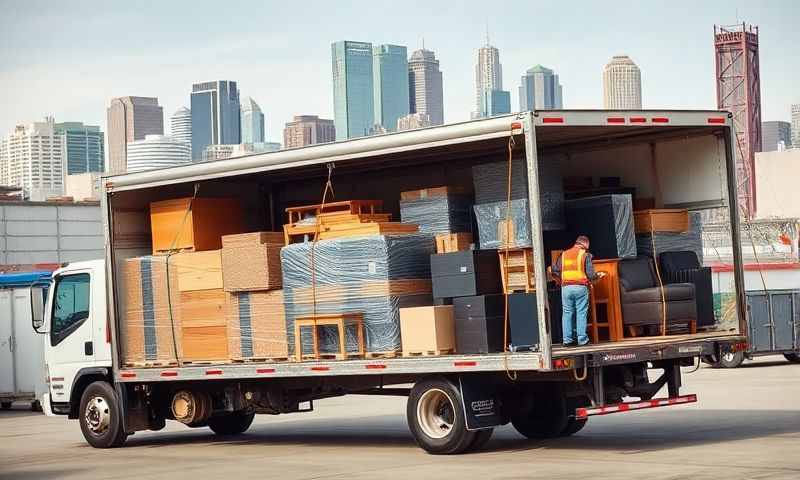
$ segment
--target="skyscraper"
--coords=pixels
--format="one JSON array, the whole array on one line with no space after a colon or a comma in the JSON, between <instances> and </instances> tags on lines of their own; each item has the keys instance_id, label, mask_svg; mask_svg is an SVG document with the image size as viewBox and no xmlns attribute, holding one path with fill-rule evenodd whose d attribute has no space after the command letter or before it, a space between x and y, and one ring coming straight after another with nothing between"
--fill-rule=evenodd
<instances>
[{"instance_id":1,"label":"skyscraper","mask_svg":"<svg viewBox=\"0 0 800 480\"><path fill-rule=\"evenodd\" d=\"M0 185L18 187L22 189L24 198L34 201L44 201L49 197L63 195L64 189L64 135L55 132L53 117L48 117L42 122L36 122L26 125L17 125L13 131L0 141Z\"/></svg>"},{"instance_id":2,"label":"skyscraper","mask_svg":"<svg viewBox=\"0 0 800 480\"><path fill-rule=\"evenodd\" d=\"M263 143L265 136L265 117L259 105L250 97L244 97L241 102L241 143L246 144Z\"/></svg>"},{"instance_id":3,"label":"skyscraper","mask_svg":"<svg viewBox=\"0 0 800 480\"><path fill-rule=\"evenodd\" d=\"M762 152L774 151L779 149L779 144L783 142L783 147L787 148L792 145L791 132L791 125L789 122L781 121L766 121L762 123Z\"/></svg>"},{"instance_id":4,"label":"skyscraper","mask_svg":"<svg viewBox=\"0 0 800 480\"><path fill-rule=\"evenodd\" d=\"M333 120L325 119L321 119L315 115L303 115L294 117L293 121L286 123L283 134L284 138L284 148L296 148L314 144L332 142L336 140L336 134Z\"/></svg>"},{"instance_id":5,"label":"skyscraper","mask_svg":"<svg viewBox=\"0 0 800 480\"><path fill-rule=\"evenodd\" d=\"M177 140L169 136L157 135L147 135L144 139L128 143L128 156L127 171L132 172L183 165L191 163L191 146L182 141Z\"/></svg>"},{"instance_id":6,"label":"skyscraper","mask_svg":"<svg viewBox=\"0 0 800 480\"><path fill-rule=\"evenodd\" d=\"M108 171L114 173L125 173L127 148L128 143L137 140L144 139L146 135L152 134L163 135L163 109L158 104L158 99L154 97L144 97L126 96L112 99L107 111L108 163Z\"/></svg>"},{"instance_id":7,"label":"skyscraper","mask_svg":"<svg viewBox=\"0 0 800 480\"><path fill-rule=\"evenodd\" d=\"M431 126L432 123L429 115L424 113L412 113L398 119L397 126L397 130L400 131L423 128Z\"/></svg>"},{"instance_id":8,"label":"skyscraper","mask_svg":"<svg viewBox=\"0 0 800 480\"><path fill-rule=\"evenodd\" d=\"M190 109L192 117L192 160L201 160L206 146L213 144L241 144L239 92L235 81L222 80L194 84L192 88Z\"/></svg>"},{"instance_id":9,"label":"skyscraper","mask_svg":"<svg viewBox=\"0 0 800 480\"><path fill-rule=\"evenodd\" d=\"M478 61L475 68L475 100L476 110L472 113L472 118L480 118L510 111L510 100L508 108L503 108L506 95L510 99L510 92L503 91L502 80L502 67L500 63L499 50L493 46L489 45L487 37L487 44L478 50Z\"/></svg>"},{"instance_id":10,"label":"skyscraper","mask_svg":"<svg viewBox=\"0 0 800 480\"><path fill-rule=\"evenodd\" d=\"M66 175L78 174L90 172L103 172L105 156L104 135L99 126L85 125L81 122L63 122L54 124L55 133L63 137L62 141L65 146L65 157Z\"/></svg>"},{"instance_id":11,"label":"skyscraper","mask_svg":"<svg viewBox=\"0 0 800 480\"><path fill-rule=\"evenodd\" d=\"M171 136L176 140L185 143L191 147L192 138L191 111L185 107L181 107L171 116Z\"/></svg>"},{"instance_id":12,"label":"skyscraper","mask_svg":"<svg viewBox=\"0 0 800 480\"><path fill-rule=\"evenodd\" d=\"M794 148L800 148L800 104L791 104L791 143Z\"/></svg>"},{"instance_id":13,"label":"skyscraper","mask_svg":"<svg viewBox=\"0 0 800 480\"><path fill-rule=\"evenodd\" d=\"M521 78L521 84L519 88L519 95L520 111L559 109L563 108L562 99L562 87L559 82L559 77L551 70L541 65L537 65L525 71L527 72Z\"/></svg>"},{"instance_id":14,"label":"skyscraper","mask_svg":"<svg viewBox=\"0 0 800 480\"><path fill-rule=\"evenodd\" d=\"M374 101L372 43L349 41L340 41L332 44L332 66L335 130L337 140L343 140L367 135L374 124Z\"/></svg>"},{"instance_id":15,"label":"skyscraper","mask_svg":"<svg viewBox=\"0 0 800 480\"><path fill-rule=\"evenodd\" d=\"M603 75L604 109L619 110L638 110L642 108L641 73L639 67L627 56L613 56L610 62L604 66Z\"/></svg>"},{"instance_id":16,"label":"skyscraper","mask_svg":"<svg viewBox=\"0 0 800 480\"><path fill-rule=\"evenodd\" d=\"M443 114L443 92L442 73L439 69L439 62L435 57L434 52L423 48L412 53L411 57L408 62L409 92L409 113L413 114L417 113L428 116L432 125L440 125L444 123Z\"/></svg>"},{"instance_id":17,"label":"skyscraper","mask_svg":"<svg viewBox=\"0 0 800 480\"><path fill-rule=\"evenodd\" d=\"M403 46L385 44L373 46L373 61L374 123L381 125L389 131L395 131L398 119L409 113L409 86L407 48Z\"/></svg>"}]
</instances>

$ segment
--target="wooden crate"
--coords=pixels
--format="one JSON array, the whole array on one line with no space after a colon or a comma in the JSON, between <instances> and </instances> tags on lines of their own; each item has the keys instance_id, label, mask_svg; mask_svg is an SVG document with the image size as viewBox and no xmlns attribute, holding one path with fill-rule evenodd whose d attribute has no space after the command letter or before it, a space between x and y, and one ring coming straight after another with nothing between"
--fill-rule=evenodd
<instances>
[{"instance_id":1,"label":"wooden crate","mask_svg":"<svg viewBox=\"0 0 800 480\"><path fill-rule=\"evenodd\" d=\"M450 304L440 306L429 306L406 308L400 308L401 339L403 356L427 355L434 354L451 353L455 351L455 330L454 307Z\"/></svg>"},{"instance_id":2,"label":"wooden crate","mask_svg":"<svg viewBox=\"0 0 800 480\"><path fill-rule=\"evenodd\" d=\"M169 257L170 269L174 268L178 276L178 287L181 292L201 290L222 289L223 285L221 250L210 250L212 251L192 252L187 252L175 254Z\"/></svg>"},{"instance_id":3,"label":"wooden crate","mask_svg":"<svg viewBox=\"0 0 800 480\"><path fill-rule=\"evenodd\" d=\"M180 317L182 320L182 327L222 326L226 325L225 314L225 307L227 299L226 294L223 289L211 289L209 290L187 291L180 293Z\"/></svg>"},{"instance_id":4,"label":"wooden crate","mask_svg":"<svg viewBox=\"0 0 800 480\"><path fill-rule=\"evenodd\" d=\"M280 253L282 245L267 243L235 247L223 247L221 254L222 273L224 289L228 292L268 290L282 288L282 275Z\"/></svg>"},{"instance_id":5,"label":"wooden crate","mask_svg":"<svg viewBox=\"0 0 800 480\"><path fill-rule=\"evenodd\" d=\"M187 361L227 361L229 358L228 350L227 329L226 325L212 326L182 327L182 341L183 355L182 360Z\"/></svg>"},{"instance_id":6,"label":"wooden crate","mask_svg":"<svg viewBox=\"0 0 800 480\"><path fill-rule=\"evenodd\" d=\"M283 359L288 358L287 330L284 309L283 290L278 290L228 293L227 320L229 351L232 359L238 360L252 358Z\"/></svg>"},{"instance_id":7,"label":"wooden crate","mask_svg":"<svg viewBox=\"0 0 800 480\"><path fill-rule=\"evenodd\" d=\"M535 277L532 248L517 248L519 249L499 250L498 253L501 276L504 292L511 293L516 291L525 292L532 292L536 290L535 285Z\"/></svg>"},{"instance_id":8,"label":"wooden crate","mask_svg":"<svg viewBox=\"0 0 800 480\"><path fill-rule=\"evenodd\" d=\"M256 245L269 244L285 245L284 236L283 232L260 231L258 232L254 232L226 235L222 236L221 242L223 248L247 247Z\"/></svg>"},{"instance_id":9,"label":"wooden crate","mask_svg":"<svg viewBox=\"0 0 800 480\"><path fill-rule=\"evenodd\" d=\"M654 232L668 232L681 233L688 232L690 228L690 224L688 210L684 209L651 209L647 210L634 211L634 225L636 234L644 234Z\"/></svg>"},{"instance_id":10,"label":"wooden crate","mask_svg":"<svg viewBox=\"0 0 800 480\"><path fill-rule=\"evenodd\" d=\"M440 234L436 235L436 249L437 253L448 253L469 250L473 241L472 234L468 232L456 233Z\"/></svg>"},{"instance_id":11,"label":"wooden crate","mask_svg":"<svg viewBox=\"0 0 800 480\"><path fill-rule=\"evenodd\" d=\"M200 251L221 249L221 236L242 232L244 228L243 216L238 200L229 198L182 198L150 203L150 214L153 254L175 251Z\"/></svg>"}]
</instances>

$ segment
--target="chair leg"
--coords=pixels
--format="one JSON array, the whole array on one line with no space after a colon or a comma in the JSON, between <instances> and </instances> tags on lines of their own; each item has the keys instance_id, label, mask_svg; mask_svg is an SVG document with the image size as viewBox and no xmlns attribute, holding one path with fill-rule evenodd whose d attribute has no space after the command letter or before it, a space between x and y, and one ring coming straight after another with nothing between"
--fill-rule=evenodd
<instances>
[{"instance_id":1,"label":"chair leg","mask_svg":"<svg viewBox=\"0 0 800 480\"><path fill-rule=\"evenodd\" d=\"M628 326L628 333L630 337L636 337L638 332L637 331L636 327L632 326Z\"/></svg>"}]
</instances>

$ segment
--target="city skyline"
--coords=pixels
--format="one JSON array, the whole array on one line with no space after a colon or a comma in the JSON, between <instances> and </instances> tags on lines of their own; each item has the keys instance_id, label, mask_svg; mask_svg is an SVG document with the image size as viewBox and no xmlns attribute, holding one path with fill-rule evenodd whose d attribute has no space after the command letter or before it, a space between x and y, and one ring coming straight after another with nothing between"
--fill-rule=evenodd
<instances>
[{"instance_id":1,"label":"city skyline","mask_svg":"<svg viewBox=\"0 0 800 480\"><path fill-rule=\"evenodd\" d=\"M0 132L10 131L15 124L34 121L46 115L82 121L108 131L103 114L109 98L131 94L157 97L168 113L187 104L186 92L193 82L211 78L230 78L238 82L241 89L268 106L264 111L271 119L265 139L280 140L283 126L296 114L309 113L332 119L329 44L336 39L354 37L353 21L339 21L346 14L320 4L324 13L332 13L337 21L302 36L279 25L268 33L260 33L257 19L265 9L254 3L240 6L232 16L242 19L253 18L235 30L205 36L191 31L183 44L192 43L192 50L171 46L163 51L158 48L174 38L164 22L177 17L180 4L167 6L162 18L155 19L153 45L126 46L92 31L91 38L106 55L98 55L81 69L80 75L68 69L70 58L80 53L73 47L55 46L49 37L33 39L30 48L45 55L40 62L7 50L1 53L4 66L0 78L9 87L0 99L6 108L0 114ZM491 41L502 53L504 73L518 79L530 65L541 63L557 71L568 95L567 108L599 108L603 100L599 73L612 54L625 53L635 59L643 74L644 108L714 108L713 50L709 43L713 24L736 23L736 17L719 13L738 9L739 18L761 26L763 120L789 120L789 104L800 102L800 94L791 86L798 67L790 45L793 13L800 11L793 2L773 3L756 9L745 2L711 2L701 5L691 4L697 14L685 20L677 8L634 6L624 13L625 22L618 34L602 36L587 18L611 18L599 8L588 3L571 27L542 26L544 41L530 42L520 19L490 15L489 26L495 33ZM436 11L418 23L382 29L375 20L383 8L368 8L360 19L366 29L357 35L377 43L405 44L411 52L421 46L421 36L443 65L445 123L469 119L475 51L481 46L486 16L457 12L443 25L444 11ZM0 22L9 39L20 38L35 20L35 9L25 4ZM287 23L299 26L305 22L295 8L274 5L267 9L286 16ZM136 10L118 3L102 13L103 18L137 17ZM571 35L583 28L594 40L578 54ZM557 7L517 5L520 15L533 10L540 16L557 15ZM65 20L86 12L81 6L71 11L57 8L47 15ZM260 58L270 58L269 62L254 62L250 45L260 43ZM296 42L303 55L284 54L279 51ZM672 44L655 40L673 33L679 29L678 41ZM54 84L52 75L37 74L40 68L59 71L59 83ZM409 19L414 9L413 1L399 17ZM36 92L36 98L10 95L19 91ZM60 21L60 29L71 31L76 27L68 21ZM145 75L151 65L159 67L159 75ZM518 105L515 85L511 84L512 105ZM463 40L450 46L452 36ZM683 75L673 75L679 64ZM644 41L628 41L645 35Z\"/></svg>"}]
</instances>

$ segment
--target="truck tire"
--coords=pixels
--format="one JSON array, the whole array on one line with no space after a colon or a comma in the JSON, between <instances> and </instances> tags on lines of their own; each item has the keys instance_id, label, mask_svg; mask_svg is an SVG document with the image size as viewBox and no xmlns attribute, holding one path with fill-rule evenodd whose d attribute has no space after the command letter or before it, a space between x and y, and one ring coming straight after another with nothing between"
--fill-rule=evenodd
<instances>
[{"instance_id":1,"label":"truck tire","mask_svg":"<svg viewBox=\"0 0 800 480\"><path fill-rule=\"evenodd\" d=\"M745 355L743 351L739 351L735 352L727 352L720 355L720 359L716 366L723 368L736 368L740 366L743 362L745 358Z\"/></svg>"},{"instance_id":2,"label":"truck tire","mask_svg":"<svg viewBox=\"0 0 800 480\"><path fill-rule=\"evenodd\" d=\"M785 353L784 356L786 360L792 363L800 363L800 354L796 353Z\"/></svg>"},{"instance_id":3,"label":"truck tire","mask_svg":"<svg viewBox=\"0 0 800 480\"><path fill-rule=\"evenodd\" d=\"M565 437L573 435L583 429L588 420L587 418L579 419L575 417L575 409L582 407L586 407L590 405L590 401L588 397L573 397L566 400L568 411L567 409L568 420L567 425L560 435Z\"/></svg>"},{"instance_id":4,"label":"truck tire","mask_svg":"<svg viewBox=\"0 0 800 480\"><path fill-rule=\"evenodd\" d=\"M533 407L519 411L512 415L511 422L515 429L524 436L531 439L555 438L565 433L570 425L564 395L557 394L543 394L534 395Z\"/></svg>"},{"instance_id":5,"label":"truck tire","mask_svg":"<svg viewBox=\"0 0 800 480\"><path fill-rule=\"evenodd\" d=\"M255 417L255 413L235 412L234 413L208 418L208 426L216 435L236 435L241 434L247 431L251 425Z\"/></svg>"},{"instance_id":6,"label":"truck tire","mask_svg":"<svg viewBox=\"0 0 800 480\"><path fill-rule=\"evenodd\" d=\"M459 454L474 446L475 438L478 432L467 430L460 391L448 380L441 378L433 378L417 382L412 389L407 402L407 419L410 430L417 444L427 452L433 454Z\"/></svg>"},{"instance_id":7,"label":"truck tire","mask_svg":"<svg viewBox=\"0 0 800 480\"><path fill-rule=\"evenodd\" d=\"M13 402L9 401L3 401L5 402L0 402L0 409L5 410L9 410L12 408Z\"/></svg>"},{"instance_id":8,"label":"truck tire","mask_svg":"<svg viewBox=\"0 0 800 480\"><path fill-rule=\"evenodd\" d=\"M81 397L79 412L79 419L81 430L88 444L96 448L114 448L122 446L125 442L128 435L123 429L114 388L108 383L104 381L95 381L86 388Z\"/></svg>"}]
</instances>

